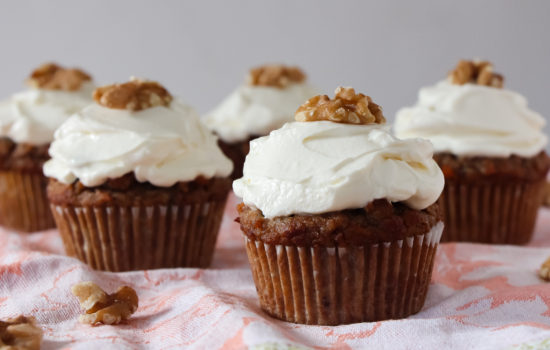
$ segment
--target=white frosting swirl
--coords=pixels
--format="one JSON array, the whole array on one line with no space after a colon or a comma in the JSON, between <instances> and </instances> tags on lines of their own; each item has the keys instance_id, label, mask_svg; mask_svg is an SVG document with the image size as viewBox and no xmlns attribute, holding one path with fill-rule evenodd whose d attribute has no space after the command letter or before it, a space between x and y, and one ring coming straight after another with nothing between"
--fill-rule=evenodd
<instances>
[{"instance_id":1,"label":"white frosting swirl","mask_svg":"<svg viewBox=\"0 0 550 350\"><path fill-rule=\"evenodd\" d=\"M96 104L91 105L69 118L55 133L55 138L49 150L52 159L44 164L44 174L68 185L78 179L88 187L100 185L110 178L116 178L133 171L137 180L141 182L147 181L157 186L169 187L180 181L190 181L201 175L208 178L217 176L224 177L229 175L233 168L232 163L221 151L217 145L217 139L200 121L193 109L177 101L173 101L170 107L156 107L136 112L106 108Z\"/></svg>"},{"instance_id":2,"label":"white frosting swirl","mask_svg":"<svg viewBox=\"0 0 550 350\"><path fill-rule=\"evenodd\" d=\"M539 114L529 109L525 98L520 94L507 90L471 84L457 85L443 81L434 86L420 89L418 102L415 106L401 109L397 114L394 128L396 136L400 138L425 138L433 142L435 152L449 152L457 155L470 156L486 156L507 157L511 155L530 157L542 151L547 142L547 137L541 132L546 122Z\"/></svg>"},{"instance_id":3,"label":"white frosting swirl","mask_svg":"<svg viewBox=\"0 0 550 350\"><path fill-rule=\"evenodd\" d=\"M40 145L50 143L53 139L53 135L56 129L70 116L93 102L92 95L94 89L94 85L88 82L83 84L80 90L74 92L70 91L35 89L30 89L26 91L15 94L10 99L0 102L0 136L8 137L14 141L20 143L27 143L35 145Z\"/></svg>"},{"instance_id":4,"label":"white frosting swirl","mask_svg":"<svg viewBox=\"0 0 550 350\"><path fill-rule=\"evenodd\" d=\"M223 141L231 143L246 140L252 136L266 135L271 131L279 128L287 122L294 120L294 115L297 108L310 98L318 94L314 88L304 83L295 83L283 88L244 85L240 87L222 101L220 105L204 117L205 124L218 135Z\"/></svg>"},{"instance_id":5,"label":"white frosting swirl","mask_svg":"<svg viewBox=\"0 0 550 350\"><path fill-rule=\"evenodd\" d=\"M422 209L432 204L438 199L444 184L443 174L432 158L432 147L429 142L421 139L398 140L389 133L388 127L379 125L352 125L321 121L317 122L297 122L289 123L267 136L251 141L251 148L244 165L244 177L233 182L234 193L242 198L244 203L260 209L265 217L270 218L278 216L303 213L314 214L363 207L373 200L384 198L394 202L402 201L415 209Z\"/></svg>"}]
</instances>

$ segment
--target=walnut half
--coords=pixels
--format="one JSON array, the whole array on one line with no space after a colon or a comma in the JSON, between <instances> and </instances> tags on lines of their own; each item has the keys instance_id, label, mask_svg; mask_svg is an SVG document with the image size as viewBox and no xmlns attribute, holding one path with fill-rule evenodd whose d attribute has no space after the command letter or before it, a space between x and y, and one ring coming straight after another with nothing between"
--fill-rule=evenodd
<instances>
[{"instance_id":1,"label":"walnut half","mask_svg":"<svg viewBox=\"0 0 550 350\"><path fill-rule=\"evenodd\" d=\"M54 90L75 91L79 90L84 82L91 81L91 76L79 69L73 68L65 68L53 63L46 63L34 70L31 75L27 80L27 82L31 87L49 90Z\"/></svg>"},{"instance_id":2,"label":"walnut half","mask_svg":"<svg viewBox=\"0 0 550 350\"><path fill-rule=\"evenodd\" d=\"M319 95L310 99L297 109L295 116L295 120L300 122L317 121L325 120L339 123L356 124L371 124L375 123L380 124L386 123L380 106L374 103L370 97L360 93L356 94L354 89L349 87L338 87L335 91L335 97L331 99L326 95Z\"/></svg>"},{"instance_id":3,"label":"walnut half","mask_svg":"<svg viewBox=\"0 0 550 350\"><path fill-rule=\"evenodd\" d=\"M550 281L550 258L548 258L542 265L538 273L540 278L546 281Z\"/></svg>"},{"instance_id":4,"label":"walnut half","mask_svg":"<svg viewBox=\"0 0 550 350\"><path fill-rule=\"evenodd\" d=\"M99 104L105 107L115 109L125 109L133 111L138 111L158 106L169 106L173 99L171 95L163 86L156 82L143 80L132 78L129 82L121 84L116 84L100 87L95 90L93 96L94 100Z\"/></svg>"},{"instance_id":5,"label":"walnut half","mask_svg":"<svg viewBox=\"0 0 550 350\"><path fill-rule=\"evenodd\" d=\"M250 70L248 78L248 84L255 86L266 86L279 88L283 88L292 83L298 83L303 82L306 78L306 76L300 68L282 65L266 65L257 67Z\"/></svg>"},{"instance_id":6,"label":"walnut half","mask_svg":"<svg viewBox=\"0 0 550 350\"><path fill-rule=\"evenodd\" d=\"M32 317L18 316L17 318L9 319L5 321L0 321L0 350L36 350L40 349L43 333L42 329L36 325L35 319Z\"/></svg>"},{"instance_id":7,"label":"walnut half","mask_svg":"<svg viewBox=\"0 0 550 350\"><path fill-rule=\"evenodd\" d=\"M114 294L106 294L99 286L92 282L83 282L72 286L72 293L79 299L81 306L87 313L80 315L79 320L81 323L85 323L93 325L104 324L110 325L114 324L118 324L122 321L127 319L138 309L138 296L133 288L126 286L121 286Z\"/></svg>"},{"instance_id":8,"label":"walnut half","mask_svg":"<svg viewBox=\"0 0 550 350\"><path fill-rule=\"evenodd\" d=\"M502 88L504 79L502 75L493 72L493 64L487 61L476 61L460 60L454 70L450 72L449 76L451 81L453 84L462 85L467 83L471 83L498 88Z\"/></svg>"}]
</instances>

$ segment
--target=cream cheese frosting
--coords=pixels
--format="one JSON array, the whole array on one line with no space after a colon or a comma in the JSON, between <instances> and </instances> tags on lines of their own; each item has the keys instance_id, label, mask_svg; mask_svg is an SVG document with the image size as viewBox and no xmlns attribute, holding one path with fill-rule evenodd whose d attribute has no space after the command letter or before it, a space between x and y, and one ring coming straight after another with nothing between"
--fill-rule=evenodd
<instances>
[{"instance_id":1,"label":"cream cheese frosting","mask_svg":"<svg viewBox=\"0 0 550 350\"><path fill-rule=\"evenodd\" d=\"M309 122L291 122L266 136L253 140L243 168L244 177L233 182L233 189L245 204L260 209L266 218L294 214L314 214L363 207L373 200L385 198L393 202L403 202L415 209L426 208L437 200L443 188L444 182L443 174L433 159L433 148L429 141L419 139L399 140L390 134L387 126L377 124L354 125L321 121Z\"/></svg>"},{"instance_id":2,"label":"cream cheese frosting","mask_svg":"<svg viewBox=\"0 0 550 350\"><path fill-rule=\"evenodd\" d=\"M238 88L221 102L219 106L209 113L203 119L208 128L215 132L224 141L230 143L248 140L251 136L266 135L271 131L294 119L294 113L298 107L308 99L317 94L316 90L306 83L292 83L283 88L264 86L256 86L244 85Z\"/></svg>"},{"instance_id":3,"label":"cream cheese frosting","mask_svg":"<svg viewBox=\"0 0 550 350\"><path fill-rule=\"evenodd\" d=\"M231 173L233 166L231 161L223 155L217 144L217 139L202 123L192 108L178 101L172 101L169 107L159 106L135 112L121 109L110 109L94 103L70 117L55 133L55 138L50 147L49 152L52 159L44 164L44 175L54 178L63 183L69 184L78 179L86 186L90 187L100 185L110 178L116 178L133 171L139 182L149 182L156 186L169 187L180 181L190 181L199 176L210 177L226 177Z\"/></svg>"},{"instance_id":4,"label":"cream cheese frosting","mask_svg":"<svg viewBox=\"0 0 550 350\"><path fill-rule=\"evenodd\" d=\"M547 142L547 138L542 131L546 121L540 115L528 108L526 98L513 91L473 84L455 85L445 80L433 86L424 88L420 90L417 104L413 107L403 108L397 112L394 128L396 136L400 138L426 138L432 142L436 152L448 152L463 156L484 156L507 157L513 155L531 157L543 150Z\"/></svg>"},{"instance_id":5,"label":"cream cheese frosting","mask_svg":"<svg viewBox=\"0 0 550 350\"><path fill-rule=\"evenodd\" d=\"M91 82L86 82L78 91L72 91L37 89L31 89L13 95L10 99L0 102L0 136L7 137L18 143L26 143L36 145L40 145L50 143L53 139L54 132L67 118L93 102L92 97L94 86Z\"/></svg>"}]
</instances>

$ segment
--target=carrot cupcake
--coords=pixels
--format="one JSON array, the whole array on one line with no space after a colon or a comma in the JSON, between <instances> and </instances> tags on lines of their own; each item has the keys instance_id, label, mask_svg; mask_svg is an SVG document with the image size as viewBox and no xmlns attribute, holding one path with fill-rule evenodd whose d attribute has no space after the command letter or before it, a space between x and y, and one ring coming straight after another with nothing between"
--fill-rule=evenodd
<instances>
[{"instance_id":1,"label":"carrot cupcake","mask_svg":"<svg viewBox=\"0 0 550 350\"><path fill-rule=\"evenodd\" d=\"M249 141L260 136L266 135L271 131L279 128L285 123L293 120L295 109L305 101L316 94L316 90L306 83L306 76L300 68L281 65L264 65L250 70L246 84L238 88L230 95L216 108L204 117L204 122L220 139L219 144L223 151L234 163L234 171L232 177L236 179L242 176L242 168L245 157L249 150Z\"/></svg>"},{"instance_id":2,"label":"carrot cupcake","mask_svg":"<svg viewBox=\"0 0 550 350\"><path fill-rule=\"evenodd\" d=\"M69 118L57 131L49 151L52 159L44 164L44 173L51 178L48 188L48 195L56 223L60 231L67 253L80 259L96 269L117 271L186 266L207 267L211 261L227 195L231 187L230 174L232 170L231 161L225 157L217 145L215 137L202 124L193 109L172 98L168 91L157 83L133 79L129 83L99 87L94 93L95 103Z\"/></svg>"},{"instance_id":3,"label":"carrot cupcake","mask_svg":"<svg viewBox=\"0 0 550 350\"><path fill-rule=\"evenodd\" d=\"M338 88L333 99L323 96L313 97L296 111L296 122L288 123L281 128L253 141L244 165L244 176L233 183L233 190L244 200L238 207L240 225L245 237L247 251L261 306L269 315L291 322L321 325L332 325L406 317L419 311L423 305L430 280L434 256L443 226L436 201L443 187L443 175L432 157L432 145L427 141L418 139L402 141L390 135L380 108L367 96L357 93L351 88Z\"/></svg>"},{"instance_id":4,"label":"carrot cupcake","mask_svg":"<svg viewBox=\"0 0 550 350\"><path fill-rule=\"evenodd\" d=\"M420 90L418 102L415 106L398 110L395 126L396 137L411 138L419 137L429 139L434 145L436 159L445 174L446 185L440 200L445 219L444 241L463 241L506 244L523 244L529 241L532 235L538 209L541 204L546 175L550 166L550 160L544 150L548 138L541 132L546 122L541 116L528 108L526 99L520 94L503 88L503 77L493 72L493 67L488 61L460 61L447 80Z\"/></svg>"},{"instance_id":5,"label":"carrot cupcake","mask_svg":"<svg viewBox=\"0 0 550 350\"><path fill-rule=\"evenodd\" d=\"M42 172L43 163L49 158L47 151L55 130L72 114L92 103L93 84L89 75L78 69L67 69L54 64L46 64L33 71L28 81L31 89L15 94L9 99L0 103L0 225L23 232L31 232L55 227L46 196L46 187L47 181Z\"/></svg>"}]
</instances>

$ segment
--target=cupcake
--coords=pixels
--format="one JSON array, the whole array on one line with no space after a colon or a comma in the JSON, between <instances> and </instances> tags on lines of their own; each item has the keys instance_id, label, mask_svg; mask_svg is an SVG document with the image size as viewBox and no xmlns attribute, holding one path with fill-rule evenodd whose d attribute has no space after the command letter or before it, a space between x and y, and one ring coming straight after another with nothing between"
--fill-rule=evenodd
<instances>
[{"instance_id":1,"label":"cupcake","mask_svg":"<svg viewBox=\"0 0 550 350\"><path fill-rule=\"evenodd\" d=\"M541 204L546 175L550 166L549 158L544 150L548 138L541 131L546 122L539 114L529 109L525 98L517 93L503 88L503 77L493 72L493 67L489 62L471 61L460 61L446 80L420 90L418 102L415 106L398 111L395 126L395 135L400 138L413 138L417 137L429 139L434 145L435 157L445 176L446 185L440 200L446 226L442 241L461 241L506 244L523 244L528 242L532 235L538 210Z\"/></svg>"},{"instance_id":2,"label":"cupcake","mask_svg":"<svg viewBox=\"0 0 550 350\"><path fill-rule=\"evenodd\" d=\"M70 117L56 132L49 151L51 159L44 164L44 173L49 177L48 196L55 221L62 237L67 254L78 258L97 270L122 271L170 267L208 267L211 261L227 195L230 190L232 165L218 147L215 136L202 124L193 109L175 99L158 83L133 79L127 83L100 87L94 93L95 103Z\"/></svg>"},{"instance_id":3,"label":"cupcake","mask_svg":"<svg viewBox=\"0 0 550 350\"><path fill-rule=\"evenodd\" d=\"M296 111L296 121L253 141L244 165L244 176L233 183L234 192L244 200L238 207L240 225L245 238L247 252L262 309L274 317L291 322L320 325L332 325L402 318L417 312L422 308L430 281L434 257L443 227L438 205L434 204L439 196L444 184L442 172L432 158L432 145L427 141L418 139L402 141L390 135L380 108L367 96L357 93L351 88L337 88L334 99L322 96L313 97Z\"/></svg>"},{"instance_id":4,"label":"cupcake","mask_svg":"<svg viewBox=\"0 0 550 350\"><path fill-rule=\"evenodd\" d=\"M72 114L92 103L93 84L89 75L78 69L67 69L54 64L46 64L33 71L28 81L30 89L13 95L10 99L0 102L0 225L23 232L31 232L55 227L46 196L47 179L42 172L43 163L49 158L47 151L56 129Z\"/></svg>"},{"instance_id":5,"label":"cupcake","mask_svg":"<svg viewBox=\"0 0 550 350\"><path fill-rule=\"evenodd\" d=\"M266 65L251 69L246 84L238 88L217 107L203 118L205 123L219 138L219 144L223 151L234 163L233 179L240 178L245 157L249 150L249 141L258 137L266 135L271 131L279 128L285 123L293 120L295 109L311 97L317 94L316 90L306 83L306 76L299 68L281 65Z\"/></svg>"}]
</instances>

